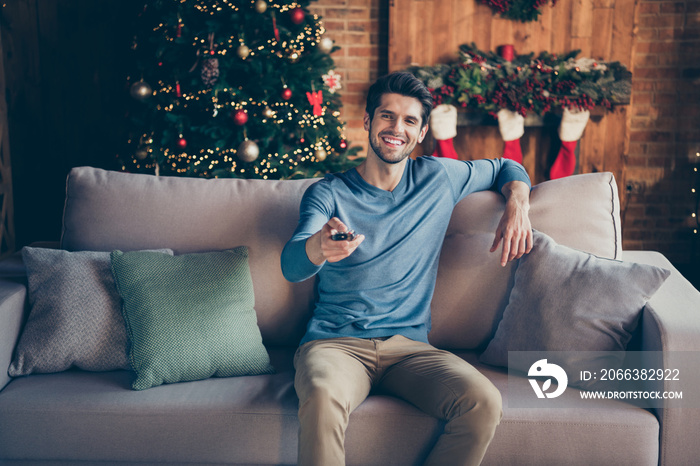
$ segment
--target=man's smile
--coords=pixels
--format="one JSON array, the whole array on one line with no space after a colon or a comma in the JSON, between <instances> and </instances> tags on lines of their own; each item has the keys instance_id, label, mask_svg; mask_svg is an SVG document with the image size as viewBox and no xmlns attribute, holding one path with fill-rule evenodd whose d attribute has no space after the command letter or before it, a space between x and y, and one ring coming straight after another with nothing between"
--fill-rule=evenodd
<instances>
[{"instance_id":1,"label":"man's smile","mask_svg":"<svg viewBox=\"0 0 700 466\"><path fill-rule=\"evenodd\" d=\"M386 136L382 136L382 141L389 146L394 147L399 147L405 144L405 143L406 142L401 139L392 136L388 136L384 135Z\"/></svg>"}]
</instances>

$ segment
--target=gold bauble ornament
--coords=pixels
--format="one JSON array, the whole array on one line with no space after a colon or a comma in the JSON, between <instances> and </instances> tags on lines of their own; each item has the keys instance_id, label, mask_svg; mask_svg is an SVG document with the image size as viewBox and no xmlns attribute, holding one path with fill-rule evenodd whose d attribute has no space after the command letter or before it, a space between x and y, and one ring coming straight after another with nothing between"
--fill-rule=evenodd
<instances>
[{"instance_id":1,"label":"gold bauble ornament","mask_svg":"<svg viewBox=\"0 0 700 466\"><path fill-rule=\"evenodd\" d=\"M314 157L315 157L317 161L322 162L327 158L327 153L325 149L318 147L314 152Z\"/></svg>"},{"instance_id":2,"label":"gold bauble ornament","mask_svg":"<svg viewBox=\"0 0 700 466\"><path fill-rule=\"evenodd\" d=\"M254 6L255 10L259 13L264 13L267 9L268 6L265 0L257 0Z\"/></svg>"},{"instance_id":3,"label":"gold bauble ornament","mask_svg":"<svg viewBox=\"0 0 700 466\"><path fill-rule=\"evenodd\" d=\"M334 44L333 40L327 37L323 37L319 42L318 47L323 53L330 53L333 48Z\"/></svg>"},{"instance_id":4,"label":"gold bauble ornament","mask_svg":"<svg viewBox=\"0 0 700 466\"><path fill-rule=\"evenodd\" d=\"M144 147L136 150L135 155L135 157L139 160L143 160L148 157L148 147Z\"/></svg>"},{"instance_id":5,"label":"gold bauble ornament","mask_svg":"<svg viewBox=\"0 0 700 466\"><path fill-rule=\"evenodd\" d=\"M130 89L130 93L133 98L140 101L143 101L149 98L153 93L151 86L142 79L132 84Z\"/></svg>"},{"instance_id":6,"label":"gold bauble ornament","mask_svg":"<svg viewBox=\"0 0 700 466\"><path fill-rule=\"evenodd\" d=\"M249 56L250 52L250 49L245 44L241 44L237 49L237 53L238 55L241 59L245 59Z\"/></svg>"},{"instance_id":7,"label":"gold bauble ornament","mask_svg":"<svg viewBox=\"0 0 700 466\"><path fill-rule=\"evenodd\" d=\"M241 161L246 162L253 162L258 158L259 154L259 148L257 144L253 141L246 139L239 146L237 150L238 157Z\"/></svg>"},{"instance_id":8,"label":"gold bauble ornament","mask_svg":"<svg viewBox=\"0 0 700 466\"><path fill-rule=\"evenodd\" d=\"M266 119L271 119L275 117L275 113L270 107L267 106L263 109L262 114Z\"/></svg>"}]
</instances>

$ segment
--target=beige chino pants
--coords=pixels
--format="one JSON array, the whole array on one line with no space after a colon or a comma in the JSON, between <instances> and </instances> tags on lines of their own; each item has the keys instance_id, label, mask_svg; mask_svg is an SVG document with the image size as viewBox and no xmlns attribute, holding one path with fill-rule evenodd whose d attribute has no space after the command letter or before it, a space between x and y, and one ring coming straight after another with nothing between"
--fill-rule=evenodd
<instances>
[{"instance_id":1,"label":"beige chino pants","mask_svg":"<svg viewBox=\"0 0 700 466\"><path fill-rule=\"evenodd\" d=\"M472 366L454 354L401 336L385 339L340 338L310 341L297 350L294 361L296 371L295 386L300 402L299 465L337 466L345 464L344 437L350 413L374 390L403 399L425 412L446 422L444 431L426 460L426 465L479 465L500 421L502 414L501 396L495 386Z\"/></svg>"}]
</instances>

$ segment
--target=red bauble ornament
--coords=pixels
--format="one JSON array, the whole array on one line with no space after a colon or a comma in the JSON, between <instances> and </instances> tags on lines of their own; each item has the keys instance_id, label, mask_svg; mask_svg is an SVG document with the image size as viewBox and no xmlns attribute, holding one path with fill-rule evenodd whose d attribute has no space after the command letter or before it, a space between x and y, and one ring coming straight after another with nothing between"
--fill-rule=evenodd
<instances>
[{"instance_id":1,"label":"red bauble ornament","mask_svg":"<svg viewBox=\"0 0 700 466\"><path fill-rule=\"evenodd\" d=\"M246 111L242 109L240 109L232 113L232 118L234 122L236 125L241 126L245 124L248 120L248 115Z\"/></svg>"},{"instance_id":2,"label":"red bauble ornament","mask_svg":"<svg viewBox=\"0 0 700 466\"><path fill-rule=\"evenodd\" d=\"M185 138L181 136L180 136L177 142L177 145L181 148L183 149L187 147L187 142Z\"/></svg>"},{"instance_id":3,"label":"red bauble ornament","mask_svg":"<svg viewBox=\"0 0 700 466\"><path fill-rule=\"evenodd\" d=\"M339 144L341 149L345 149L347 148L347 144L346 140L341 140L340 144Z\"/></svg>"},{"instance_id":4,"label":"red bauble ornament","mask_svg":"<svg viewBox=\"0 0 700 466\"><path fill-rule=\"evenodd\" d=\"M285 87L282 92L281 95L284 100L288 100L291 99L292 95L292 90L286 87Z\"/></svg>"},{"instance_id":5,"label":"red bauble ornament","mask_svg":"<svg viewBox=\"0 0 700 466\"><path fill-rule=\"evenodd\" d=\"M301 24L304 20L305 18L305 14L302 8L295 8L291 10L290 10L289 14L292 22L297 25Z\"/></svg>"}]
</instances>

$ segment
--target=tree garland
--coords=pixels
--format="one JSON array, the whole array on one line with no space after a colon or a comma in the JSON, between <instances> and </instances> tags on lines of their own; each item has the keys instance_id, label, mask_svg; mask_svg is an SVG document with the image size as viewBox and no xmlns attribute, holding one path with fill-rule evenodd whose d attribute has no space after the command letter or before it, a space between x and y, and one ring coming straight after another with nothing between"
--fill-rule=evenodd
<instances>
[{"instance_id":1,"label":"tree garland","mask_svg":"<svg viewBox=\"0 0 700 466\"><path fill-rule=\"evenodd\" d=\"M500 14L503 18L525 22L536 21L541 13L540 8L550 0L480 0L480 2L487 5L495 12ZM551 0L552 7L556 4L556 0Z\"/></svg>"},{"instance_id":2,"label":"tree garland","mask_svg":"<svg viewBox=\"0 0 700 466\"><path fill-rule=\"evenodd\" d=\"M542 52L536 57L532 54L514 56L513 61L508 61L494 53L479 51L473 43L461 45L459 62L425 67L412 67L408 70L422 80L431 91L436 105L450 104L477 112L483 112L494 115L501 109L507 109L525 116L529 113L542 114L567 108L591 109L598 106L610 109L616 104L628 103L631 92L631 74L621 63L599 61L589 58L576 58L580 51L573 51L563 56Z\"/></svg>"}]
</instances>

